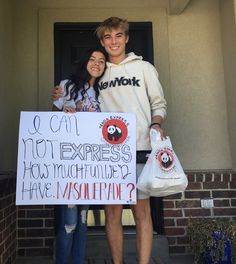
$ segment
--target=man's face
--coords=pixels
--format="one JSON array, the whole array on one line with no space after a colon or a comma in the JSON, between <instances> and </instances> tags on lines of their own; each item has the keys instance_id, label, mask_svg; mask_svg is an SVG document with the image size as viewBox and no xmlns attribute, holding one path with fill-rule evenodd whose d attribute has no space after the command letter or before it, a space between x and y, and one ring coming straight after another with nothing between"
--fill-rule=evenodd
<instances>
[{"instance_id":1,"label":"man's face","mask_svg":"<svg viewBox=\"0 0 236 264\"><path fill-rule=\"evenodd\" d=\"M109 56L110 61L112 62L114 59L116 63L117 63L121 62L125 57L126 56L125 53L126 43L128 42L128 38L123 30L119 28L117 29L113 28L113 29L105 31L103 38L101 41L102 46L104 47Z\"/></svg>"}]
</instances>

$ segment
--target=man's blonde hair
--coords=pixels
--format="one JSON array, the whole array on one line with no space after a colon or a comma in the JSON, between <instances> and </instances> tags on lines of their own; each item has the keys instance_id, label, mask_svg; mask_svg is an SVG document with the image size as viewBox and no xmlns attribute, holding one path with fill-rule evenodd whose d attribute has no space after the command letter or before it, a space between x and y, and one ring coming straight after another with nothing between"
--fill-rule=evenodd
<instances>
[{"instance_id":1,"label":"man's blonde hair","mask_svg":"<svg viewBox=\"0 0 236 264\"><path fill-rule=\"evenodd\" d=\"M129 24L127 20L119 18L120 17L110 17L102 22L98 27L95 32L95 33L99 39L100 40L102 40L104 36L105 31L108 30L117 29L119 28L123 30L126 36L129 36Z\"/></svg>"}]
</instances>

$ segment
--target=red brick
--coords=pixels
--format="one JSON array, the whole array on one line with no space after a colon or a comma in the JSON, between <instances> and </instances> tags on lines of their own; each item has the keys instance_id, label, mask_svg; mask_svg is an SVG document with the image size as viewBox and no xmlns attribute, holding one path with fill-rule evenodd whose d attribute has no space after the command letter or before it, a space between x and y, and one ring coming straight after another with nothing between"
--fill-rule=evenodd
<instances>
[{"instance_id":1,"label":"red brick","mask_svg":"<svg viewBox=\"0 0 236 264\"><path fill-rule=\"evenodd\" d=\"M186 190L197 190L195 189L200 190L202 189L202 183L198 182L189 182L187 187Z\"/></svg>"},{"instance_id":2,"label":"red brick","mask_svg":"<svg viewBox=\"0 0 236 264\"><path fill-rule=\"evenodd\" d=\"M26 230L24 229L20 229L18 228L17 230L18 238L22 238L26 237Z\"/></svg>"},{"instance_id":3,"label":"red brick","mask_svg":"<svg viewBox=\"0 0 236 264\"><path fill-rule=\"evenodd\" d=\"M4 213L4 217L6 217L14 212L16 209L14 205L10 205L6 207L5 206Z\"/></svg>"},{"instance_id":4,"label":"red brick","mask_svg":"<svg viewBox=\"0 0 236 264\"><path fill-rule=\"evenodd\" d=\"M190 173L185 173L187 174L188 182L194 182L195 180L195 175Z\"/></svg>"},{"instance_id":5,"label":"red brick","mask_svg":"<svg viewBox=\"0 0 236 264\"><path fill-rule=\"evenodd\" d=\"M173 200L177 199L181 199L182 197L182 193L177 193L179 194L170 195L165 197L165 200L169 199L167 200L171 199Z\"/></svg>"},{"instance_id":6,"label":"red brick","mask_svg":"<svg viewBox=\"0 0 236 264\"><path fill-rule=\"evenodd\" d=\"M0 245L0 252L2 253L3 252L5 247L4 242L3 240L2 243ZM0 253L0 255L1 255L1 254ZM0 261L0 263L1 263L1 262Z\"/></svg>"},{"instance_id":7,"label":"red brick","mask_svg":"<svg viewBox=\"0 0 236 264\"><path fill-rule=\"evenodd\" d=\"M45 219L45 227L49 228L47 227L53 227L54 229L55 224L55 220L53 219Z\"/></svg>"},{"instance_id":8,"label":"red brick","mask_svg":"<svg viewBox=\"0 0 236 264\"><path fill-rule=\"evenodd\" d=\"M3 219L0 223L0 232L1 232L5 229L6 225L5 224L5 220Z\"/></svg>"},{"instance_id":9,"label":"red brick","mask_svg":"<svg viewBox=\"0 0 236 264\"><path fill-rule=\"evenodd\" d=\"M222 181L221 178L221 174L214 174L214 179L213 177L214 181L215 182L221 182Z\"/></svg>"},{"instance_id":10,"label":"red brick","mask_svg":"<svg viewBox=\"0 0 236 264\"><path fill-rule=\"evenodd\" d=\"M54 243L54 238L50 238L52 239L45 239L45 246L53 247Z\"/></svg>"},{"instance_id":11,"label":"red brick","mask_svg":"<svg viewBox=\"0 0 236 264\"><path fill-rule=\"evenodd\" d=\"M200 201L198 200L182 200L180 201L176 201L176 208L189 208L200 207Z\"/></svg>"},{"instance_id":12,"label":"red brick","mask_svg":"<svg viewBox=\"0 0 236 264\"><path fill-rule=\"evenodd\" d=\"M223 181L221 180L223 176L222 175L221 173L214 173L214 178L220 181Z\"/></svg>"},{"instance_id":13,"label":"red brick","mask_svg":"<svg viewBox=\"0 0 236 264\"><path fill-rule=\"evenodd\" d=\"M28 210L27 213L27 218L52 218L54 215L52 210Z\"/></svg>"},{"instance_id":14,"label":"red brick","mask_svg":"<svg viewBox=\"0 0 236 264\"><path fill-rule=\"evenodd\" d=\"M203 184L203 189L228 189L228 182L206 182L204 183Z\"/></svg>"},{"instance_id":15,"label":"red brick","mask_svg":"<svg viewBox=\"0 0 236 264\"><path fill-rule=\"evenodd\" d=\"M236 181L232 181L231 183L230 181L230 188L232 189L236 189Z\"/></svg>"},{"instance_id":16,"label":"red brick","mask_svg":"<svg viewBox=\"0 0 236 264\"><path fill-rule=\"evenodd\" d=\"M185 191L185 197L186 199L191 198L207 198L211 197L211 192L209 191Z\"/></svg>"},{"instance_id":17,"label":"red brick","mask_svg":"<svg viewBox=\"0 0 236 264\"><path fill-rule=\"evenodd\" d=\"M10 234L10 227L8 226L7 225L5 229L4 229L3 233L4 241L6 237L7 238Z\"/></svg>"},{"instance_id":18,"label":"red brick","mask_svg":"<svg viewBox=\"0 0 236 264\"><path fill-rule=\"evenodd\" d=\"M170 227L165 227L164 229L165 235L170 236L177 236L184 235L185 233L185 229L183 228L178 228L174 227L176 228Z\"/></svg>"},{"instance_id":19,"label":"red brick","mask_svg":"<svg viewBox=\"0 0 236 264\"><path fill-rule=\"evenodd\" d=\"M0 200L0 207L1 209L6 208L10 203L11 205L11 196L4 196L6 197L2 197L4 198Z\"/></svg>"},{"instance_id":20,"label":"red brick","mask_svg":"<svg viewBox=\"0 0 236 264\"><path fill-rule=\"evenodd\" d=\"M167 226L175 226L175 222L174 219L164 219L164 224L165 228Z\"/></svg>"},{"instance_id":21,"label":"red brick","mask_svg":"<svg viewBox=\"0 0 236 264\"><path fill-rule=\"evenodd\" d=\"M47 228L47 229L45 228L37 229L31 228L33 229L27 229L26 232L27 237L53 237L54 235L54 230L52 229Z\"/></svg>"},{"instance_id":22,"label":"red brick","mask_svg":"<svg viewBox=\"0 0 236 264\"><path fill-rule=\"evenodd\" d=\"M52 248L47 248L43 247L45 248L36 248L26 249L25 251L25 255L28 256L52 256L53 253Z\"/></svg>"},{"instance_id":23,"label":"red brick","mask_svg":"<svg viewBox=\"0 0 236 264\"><path fill-rule=\"evenodd\" d=\"M185 212L185 216L189 217L193 216L191 217L202 216L209 216L211 215L211 211L208 209L185 209L184 212Z\"/></svg>"},{"instance_id":24,"label":"red brick","mask_svg":"<svg viewBox=\"0 0 236 264\"><path fill-rule=\"evenodd\" d=\"M205 182L212 182L213 180L214 179L212 174L205 174Z\"/></svg>"},{"instance_id":25,"label":"red brick","mask_svg":"<svg viewBox=\"0 0 236 264\"><path fill-rule=\"evenodd\" d=\"M164 217L182 217L182 210L164 210Z\"/></svg>"},{"instance_id":26,"label":"red brick","mask_svg":"<svg viewBox=\"0 0 236 264\"><path fill-rule=\"evenodd\" d=\"M166 200L168 201L164 200L163 203L163 207L166 208L174 208L174 201Z\"/></svg>"},{"instance_id":27,"label":"red brick","mask_svg":"<svg viewBox=\"0 0 236 264\"><path fill-rule=\"evenodd\" d=\"M212 191L212 197L215 198L236 198L236 191L229 191L231 190L227 191L225 190L223 191Z\"/></svg>"},{"instance_id":28,"label":"red brick","mask_svg":"<svg viewBox=\"0 0 236 264\"><path fill-rule=\"evenodd\" d=\"M225 182L229 182L230 180L230 174L223 174L223 181Z\"/></svg>"},{"instance_id":29,"label":"red brick","mask_svg":"<svg viewBox=\"0 0 236 264\"><path fill-rule=\"evenodd\" d=\"M177 226L187 226L188 224L189 218L183 218L179 219L176 219Z\"/></svg>"},{"instance_id":30,"label":"red brick","mask_svg":"<svg viewBox=\"0 0 236 264\"><path fill-rule=\"evenodd\" d=\"M236 206L236 199L231 199L231 206Z\"/></svg>"},{"instance_id":31,"label":"red brick","mask_svg":"<svg viewBox=\"0 0 236 264\"><path fill-rule=\"evenodd\" d=\"M9 252L5 251L3 254L3 260L4 260L3 264L6 263L11 263L10 256L9 257Z\"/></svg>"},{"instance_id":32,"label":"red brick","mask_svg":"<svg viewBox=\"0 0 236 264\"><path fill-rule=\"evenodd\" d=\"M236 214L236 208L214 208L214 215L217 216L223 216L221 215L228 216L235 216Z\"/></svg>"},{"instance_id":33,"label":"red brick","mask_svg":"<svg viewBox=\"0 0 236 264\"><path fill-rule=\"evenodd\" d=\"M18 222L18 227L21 228L26 228L39 227L43 227L43 219L19 219Z\"/></svg>"},{"instance_id":34,"label":"red brick","mask_svg":"<svg viewBox=\"0 0 236 264\"><path fill-rule=\"evenodd\" d=\"M203 174L197 174L196 177L196 182L203 182L203 177L204 179Z\"/></svg>"},{"instance_id":35,"label":"red brick","mask_svg":"<svg viewBox=\"0 0 236 264\"><path fill-rule=\"evenodd\" d=\"M19 239L18 242L18 247L20 248L24 248L39 247L43 247L44 242L43 239L30 239L26 238L28 239Z\"/></svg>"},{"instance_id":36,"label":"red brick","mask_svg":"<svg viewBox=\"0 0 236 264\"><path fill-rule=\"evenodd\" d=\"M223 199L225 200L214 200L214 207L225 207L230 206L230 200Z\"/></svg>"},{"instance_id":37,"label":"red brick","mask_svg":"<svg viewBox=\"0 0 236 264\"><path fill-rule=\"evenodd\" d=\"M12 239L16 239L17 237L17 233L15 229L14 232L13 231L11 235Z\"/></svg>"},{"instance_id":38,"label":"red brick","mask_svg":"<svg viewBox=\"0 0 236 264\"><path fill-rule=\"evenodd\" d=\"M232 178L232 181L236 181L236 173L232 173L232 177L231 175Z\"/></svg>"},{"instance_id":39,"label":"red brick","mask_svg":"<svg viewBox=\"0 0 236 264\"><path fill-rule=\"evenodd\" d=\"M17 215L18 213L18 218L25 218L26 216L26 211L24 210L20 210L18 209Z\"/></svg>"}]
</instances>

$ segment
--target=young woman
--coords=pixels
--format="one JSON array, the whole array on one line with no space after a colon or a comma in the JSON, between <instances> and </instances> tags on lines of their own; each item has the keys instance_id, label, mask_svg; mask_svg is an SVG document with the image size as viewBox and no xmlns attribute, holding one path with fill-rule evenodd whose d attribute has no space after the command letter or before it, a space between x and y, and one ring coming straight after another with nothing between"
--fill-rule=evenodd
<instances>
[{"instance_id":1,"label":"young woman","mask_svg":"<svg viewBox=\"0 0 236 264\"><path fill-rule=\"evenodd\" d=\"M102 50L95 48L86 51L79 62L76 73L72 75L69 79L61 81L60 85L56 87L58 90L62 91L63 95L53 103L53 111L63 111L72 113L79 111L100 112L100 107L97 99L99 94L98 86L98 82L104 72L106 63L106 58ZM56 264L67 264L70 256L71 256L71 264L80 264L84 263L87 233L87 214L89 206L87 205L60 205L56 207Z\"/></svg>"}]
</instances>

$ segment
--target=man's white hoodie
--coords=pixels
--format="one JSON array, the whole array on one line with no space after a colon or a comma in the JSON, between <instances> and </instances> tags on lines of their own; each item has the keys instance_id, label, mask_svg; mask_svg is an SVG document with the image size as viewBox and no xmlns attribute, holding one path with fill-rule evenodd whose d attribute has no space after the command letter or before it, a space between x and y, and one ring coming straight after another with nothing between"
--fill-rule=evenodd
<instances>
[{"instance_id":1,"label":"man's white hoodie","mask_svg":"<svg viewBox=\"0 0 236 264\"><path fill-rule=\"evenodd\" d=\"M126 59L119 64L114 64L107 62L107 68L104 75L100 81L99 85L100 93L99 99L102 112L110 112L135 113L137 122L137 150L150 150L149 129L151 122L151 117L158 115L164 119L166 115L166 101L164 98L163 90L158 78L158 74L154 66L147 61L143 61L141 56L137 56L133 53L129 53Z\"/></svg>"}]
</instances>

